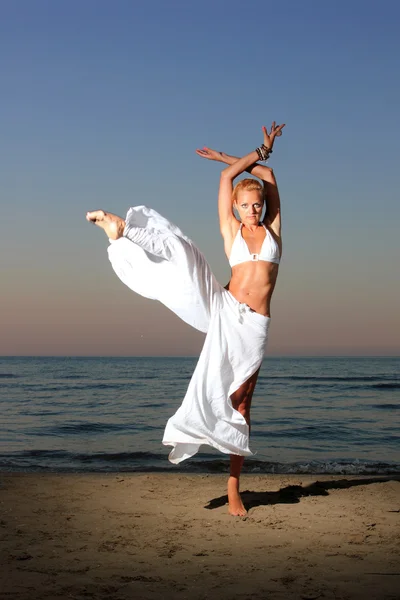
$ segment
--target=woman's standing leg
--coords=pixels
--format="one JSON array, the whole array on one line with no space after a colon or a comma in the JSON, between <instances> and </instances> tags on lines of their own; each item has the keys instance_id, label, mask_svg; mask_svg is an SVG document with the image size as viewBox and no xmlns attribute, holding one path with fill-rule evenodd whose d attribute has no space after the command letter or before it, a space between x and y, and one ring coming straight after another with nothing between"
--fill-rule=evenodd
<instances>
[{"instance_id":1,"label":"woman's standing leg","mask_svg":"<svg viewBox=\"0 0 400 600\"><path fill-rule=\"evenodd\" d=\"M244 460L244 456L234 455L230 455L230 476L228 480L228 491L229 513L234 516L245 516L247 512L242 502L239 491L240 483L240 475ZM258 377L259 369L231 396L232 407L242 414L250 428L250 413L251 401Z\"/></svg>"}]
</instances>

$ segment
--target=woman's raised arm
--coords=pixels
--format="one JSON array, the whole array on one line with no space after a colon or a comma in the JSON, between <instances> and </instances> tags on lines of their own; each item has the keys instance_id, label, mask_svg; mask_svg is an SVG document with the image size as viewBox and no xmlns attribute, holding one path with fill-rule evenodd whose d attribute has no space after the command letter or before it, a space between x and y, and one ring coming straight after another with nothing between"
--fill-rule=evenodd
<instances>
[{"instance_id":1,"label":"woman's raised arm","mask_svg":"<svg viewBox=\"0 0 400 600\"><path fill-rule=\"evenodd\" d=\"M257 161L259 157L257 151L254 150L226 168L222 170L220 177L218 200L218 209L220 226L220 230L223 237L229 239L229 236L235 235L237 227L237 220L234 214L232 201L233 183L234 179Z\"/></svg>"},{"instance_id":2,"label":"woman's raised arm","mask_svg":"<svg viewBox=\"0 0 400 600\"><path fill-rule=\"evenodd\" d=\"M218 205L221 235L233 235L234 231L234 223L237 221L233 211L232 200L233 182L235 178L243 172L248 171L266 182L276 186L276 182L271 169L257 164L257 160L264 159L272 150L275 137L280 136L282 128L286 125L277 125L273 121L270 134L264 126L263 128L264 142L263 146L258 149L253 151L241 158L231 157L207 148L200 150L196 150L197 154L202 157L223 162L230 165L221 172L218 201Z\"/></svg>"},{"instance_id":3,"label":"woman's raised arm","mask_svg":"<svg viewBox=\"0 0 400 600\"><path fill-rule=\"evenodd\" d=\"M200 156L217 162L221 162L228 165L232 165L239 160L239 157L227 154L223 152L217 151L207 147L195 151ZM248 167L246 171L264 181L268 181L273 182L274 178L272 176L272 169L269 167L260 164L257 162Z\"/></svg>"}]
</instances>

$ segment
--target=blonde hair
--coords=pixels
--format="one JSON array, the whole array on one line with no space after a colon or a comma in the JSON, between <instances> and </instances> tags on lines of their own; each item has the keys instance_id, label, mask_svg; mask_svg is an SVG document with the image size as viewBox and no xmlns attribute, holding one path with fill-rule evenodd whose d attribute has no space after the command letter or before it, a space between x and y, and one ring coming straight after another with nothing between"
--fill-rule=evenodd
<instances>
[{"instance_id":1,"label":"blonde hair","mask_svg":"<svg viewBox=\"0 0 400 600\"><path fill-rule=\"evenodd\" d=\"M258 191L260 194L260 200L264 202L264 189L262 185L258 180L251 178L247 178L238 182L234 188L232 194L232 201L233 203L237 202L237 199L240 192L247 191Z\"/></svg>"}]
</instances>

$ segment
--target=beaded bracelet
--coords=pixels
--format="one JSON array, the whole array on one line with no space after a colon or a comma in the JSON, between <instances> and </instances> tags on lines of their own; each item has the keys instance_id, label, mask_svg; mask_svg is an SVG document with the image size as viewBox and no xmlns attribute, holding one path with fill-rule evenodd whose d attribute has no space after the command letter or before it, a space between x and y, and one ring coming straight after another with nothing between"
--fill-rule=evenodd
<instances>
[{"instance_id":1,"label":"beaded bracelet","mask_svg":"<svg viewBox=\"0 0 400 600\"><path fill-rule=\"evenodd\" d=\"M273 152L272 149L266 147L265 144L263 144L258 148L256 148L256 151L259 157L259 160L262 161L267 161L269 157L269 155Z\"/></svg>"}]
</instances>

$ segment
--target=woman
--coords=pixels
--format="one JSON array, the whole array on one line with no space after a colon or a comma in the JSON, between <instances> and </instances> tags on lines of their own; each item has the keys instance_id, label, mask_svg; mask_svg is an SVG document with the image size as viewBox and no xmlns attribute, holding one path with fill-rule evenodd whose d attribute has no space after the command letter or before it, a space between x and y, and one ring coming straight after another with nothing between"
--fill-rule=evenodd
<instances>
[{"instance_id":1,"label":"woman","mask_svg":"<svg viewBox=\"0 0 400 600\"><path fill-rule=\"evenodd\" d=\"M281 250L279 195L272 169L257 164L257 160L267 160L275 140L285 125L276 126L274 121L269 134L263 127L264 144L240 159L206 149L196 151L200 156L230 164L221 173L218 204L220 224L226 253L233 269L228 291L216 281L206 260L193 243L175 226L153 210L143 206L133 207L128 212L126 220L101 210L87 213L86 218L104 229L110 240L109 257L113 267L120 279L133 290L146 297L159 300L186 322L207 334L198 363L181 406L167 424L162 442L173 447L169 457L171 462L178 463L195 454L203 443L230 454L230 476L228 480L229 514L243 516L247 513L239 495L239 480L244 457L252 454L248 446L251 400L265 349L270 319L270 303L277 276ZM247 170L264 181L264 188L255 180L243 180L233 189L233 180ZM262 224L261 219L266 195L268 204ZM240 221L234 216L234 208L239 213Z\"/></svg>"}]
</instances>

